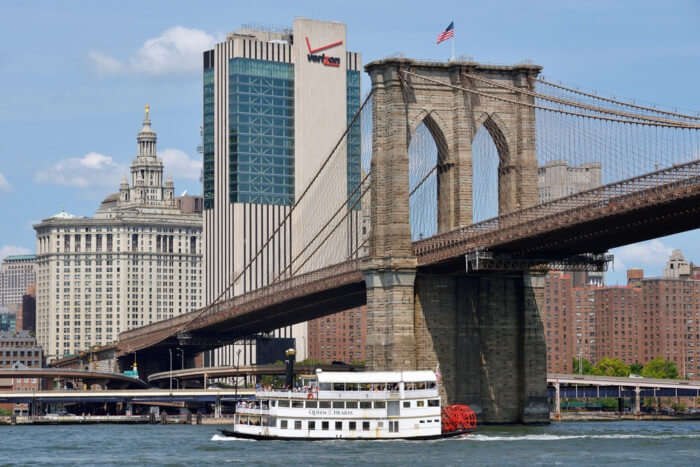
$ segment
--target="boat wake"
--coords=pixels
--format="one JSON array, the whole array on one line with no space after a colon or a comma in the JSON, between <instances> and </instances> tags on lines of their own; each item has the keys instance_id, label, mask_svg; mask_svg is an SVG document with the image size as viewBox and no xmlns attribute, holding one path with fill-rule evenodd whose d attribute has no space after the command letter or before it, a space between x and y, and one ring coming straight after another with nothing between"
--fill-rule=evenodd
<instances>
[{"instance_id":1,"label":"boat wake","mask_svg":"<svg viewBox=\"0 0 700 467\"><path fill-rule=\"evenodd\" d=\"M254 442L257 440L252 439L238 438L236 437L226 436L217 433L212 436L211 441L228 441L249 442Z\"/></svg>"},{"instance_id":2,"label":"boat wake","mask_svg":"<svg viewBox=\"0 0 700 467\"><path fill-rule=\"evenodd\" d=\"M476 442L503 441L552 441L578 439L700 439L700 434L695 433L693 434L670 434L666 435L660 434L628 434L574 435L561 435L539 434L516 436L495 436L479 434L473 434L465 437L459 438L460 440Z\"/></svg>"}]
</instances>

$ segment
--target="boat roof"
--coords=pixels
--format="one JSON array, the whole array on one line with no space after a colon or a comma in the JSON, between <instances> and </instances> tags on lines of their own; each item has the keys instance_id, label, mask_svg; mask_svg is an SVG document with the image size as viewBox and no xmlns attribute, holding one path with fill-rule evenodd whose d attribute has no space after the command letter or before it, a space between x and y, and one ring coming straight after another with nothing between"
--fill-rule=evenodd
<instances>
[{"instance_id":1,"label":"boat roof","mask_svg":"<svg viewBox=\"0 0 700 467\"><path fill-rule=\"evenodd\" d=\"M385 383L412 382L424 382L437 381L435 373L431 371L414 371L392 372L317 372L318 383Z\"/></svg>"}]
</instances>

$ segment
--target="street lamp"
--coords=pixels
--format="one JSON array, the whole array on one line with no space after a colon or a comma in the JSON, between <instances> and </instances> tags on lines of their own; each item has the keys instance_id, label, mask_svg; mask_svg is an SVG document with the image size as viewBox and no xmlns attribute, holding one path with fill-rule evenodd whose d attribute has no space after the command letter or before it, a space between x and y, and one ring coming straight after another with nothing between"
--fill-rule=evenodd
<instances>
[{"instance_id":1,"label":"street lamp","mask_svg":"<svg viewBox=\"0 0 700 467\"><path fill-rule=\"evenodd\" d=\"M170 357L169 361L170 361L169 380L169 388L172 393L172 350L170 349L168 349Z\"/></svg>"}]
</instances>

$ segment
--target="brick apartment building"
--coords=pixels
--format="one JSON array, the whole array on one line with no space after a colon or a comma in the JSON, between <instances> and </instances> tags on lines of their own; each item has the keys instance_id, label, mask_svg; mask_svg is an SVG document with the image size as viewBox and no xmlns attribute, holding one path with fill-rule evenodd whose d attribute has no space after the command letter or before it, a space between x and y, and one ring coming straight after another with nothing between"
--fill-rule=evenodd
<instances>
[{"instance_id":1,"label":"brick apartment building","mask_svg":"<svg viewBox=\"0 0 700 467\"><path fill-rule=\"evenodd\" d=\"M42 368L44 362L43 349L37 345L37 340L27 330L16 332L6 332L0 333L0 368ZM30 391L42 389L45 385L42 378L0 378L0 391ZM28 404L24 403L20 404L7 403L9 404L0 404L1 407L10 411L17 415L28 415Z\"/></svg>"},{"instance_id":2,"label":"brick apartment building","mask_svg":"<svg viewBox=\"0 0 700 467\"><path fill-rule=\"evenodd\" d=\"M572 287L570 276L560 272L552 272L547 276L545 288L545 308L542 316L547 347L547 367L549 372L568 373L573 372L573 359L580 356L593 363L604 357L618 358L627 364L647 362L659 356L675 362L681 376L696 378L700 371L700 268L686 262L679 251L675 249L661 278L645 278L641 269L627 270L628 285L619 287Z\"/></svg>"},{"instance_id":3,"label":"brick apartment building","mask_svg":"<svg viewBox=\"0 0 700 467\"><path fill-rule=\"evenodd\" d=\"M364 361L365 355L366 325L366 305L308 322L308 358L329 363L336 361L350 363L354 361Z\"/></svg>"}]
</instances>

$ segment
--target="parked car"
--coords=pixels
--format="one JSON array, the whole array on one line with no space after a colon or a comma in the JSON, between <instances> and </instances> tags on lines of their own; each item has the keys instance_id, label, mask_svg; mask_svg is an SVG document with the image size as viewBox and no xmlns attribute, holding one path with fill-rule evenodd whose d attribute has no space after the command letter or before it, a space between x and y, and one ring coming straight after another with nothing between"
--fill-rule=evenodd
<instances>
[{"instance_id":1,"label":"parked car","mask_svg":"<svg viewBox=\"0 0 700 467\"><path fill-rule=\"evenodd\" d=\"M642 379L645 377L638 375L634 374L630 374L629 377L630 378L637 378Z\"/></svg>"}]
</instances>

